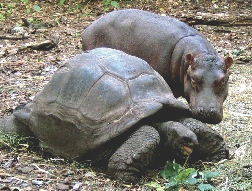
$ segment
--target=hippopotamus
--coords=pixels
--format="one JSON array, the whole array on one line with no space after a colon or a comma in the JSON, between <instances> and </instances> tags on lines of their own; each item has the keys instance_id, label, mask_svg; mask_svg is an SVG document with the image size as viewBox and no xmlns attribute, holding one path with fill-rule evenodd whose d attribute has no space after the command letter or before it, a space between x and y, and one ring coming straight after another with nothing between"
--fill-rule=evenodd
<instances>
[{"instance_id":1,"label":"hippopotamus","mask_svg":"<svg viewBox=\"0 0 252 191\"><path fill-rule=\"evenodd\" d=\"M124 51L129 54L141 58L146 61L163 77L170 87L175 97L184 97L188 102L194 118L203 122L215 124L221 122L223 117L223 104L228 94L228 89L229 69L233 62L232 58L228 56L224 59L215 51L212 45L208 42L207 38L195 29L176 19L141 10L133 9L128 9L110 12L95 21L82 31L82 47L84 51L98 47L108 47Z\"/></svg>"}]
</instances>

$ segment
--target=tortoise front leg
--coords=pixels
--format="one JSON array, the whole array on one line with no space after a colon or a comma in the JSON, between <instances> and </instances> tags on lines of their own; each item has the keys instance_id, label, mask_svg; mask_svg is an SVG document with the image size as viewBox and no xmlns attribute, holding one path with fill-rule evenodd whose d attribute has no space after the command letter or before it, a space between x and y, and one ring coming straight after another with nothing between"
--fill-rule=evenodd
<instances>
[{"instance_id":1,"label":"tortoise front leg","mask_svg":"<svg viewBox=\"0 0 252 191\"><path fill-rule=\"evenodd\" d=\"M180 118L176 120L185 126L196 134L199 143L197 147L196 148L195 152L193 152L191 156L193 161L194 160L205 160L215 162L217 162L223 159L228 159L229 157L229 150L222 136L216 131L205 124L195 119L191 118Z\"/></svg>"},{"instance_id":2,"label":"tortoise front leg","mask_svg":"<svg viewBox=\"0 0 252 191\"><path fill-rule=\"evenodd\" d=\"M111 157L108 164L108 174L113 178L120 179L125 182L135 184L137 183L143 171L152 161L154 157L155 153L160 141L159 132L158 134L157 130L150 126L142 126L132 134L126 141L123 145L121 145Z\"/></svg>"},{"instance_id":3,"label":"tortoise front leg","mask_svg":"<svg viewBox=\"0 0 252 191\"><path fill-rule=\"evenodd\" d=\"M157 130L158 131L161 138L161 145L163 145L165 150L173 149L176 153L183 155L190 155L192 152L194 148L198 143L197 137L194 132L189 129L180 123L172 121L168 121L166 122L152 124Z\"/></svg>"}]
</instances>

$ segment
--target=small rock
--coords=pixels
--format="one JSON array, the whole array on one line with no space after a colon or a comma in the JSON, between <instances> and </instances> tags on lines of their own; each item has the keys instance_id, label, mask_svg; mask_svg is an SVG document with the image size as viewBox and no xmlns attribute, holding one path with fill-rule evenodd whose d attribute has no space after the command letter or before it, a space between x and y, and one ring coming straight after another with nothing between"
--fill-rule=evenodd
<instances>
[{"instance_id":1,"label":"small rock","mask_svg":"<svg viewBox=\"0 0 252 191\"><path fill-rule=\"evenodd\" d=\"M63 175L66 176L73 175L74 173L74 171L72 171L68 169L68 170L65 171Z\"/></svg>"},{"instance_id":2,"label":"small rock","mask_svg":"<svg viewBox=\"0 0 252 191\"><path fill-rule=\"evenodd\" d=\"M13 159L9 160L8 161L4 163L4 167L6 168L10 168L15 166L15 163Z\"/></svg>"},{"instance_id":3,"label":"small rock","mask_svg":"<svg viewBox=\"0 0 252 191\"><path fill-rule=\"evenodd\" d=\"M32 180L32 184L41 186L42 184L43 186L43 181L36 180Z\"/></svg>"},{"instance_id":4,"label":"small rock","mask_svg":"<svg viewBox=\"0 0 252 191\"><path fill-rule=\"evenodd\" d=\"M19 171L22 173L26 174L30 172L35 168L27 166L26 167L22 167L18 168L18 172Z\"/></svg>"},{"instance_id":5,"label":"small rock","mask_svg":"<svg viewBox=\"0 0 252 191\"><path fill-rule=\"evenodd\" d=\"M68 190L69 189L69 185L64 184L62 183L58 183L57 185L57 189L62 190Z\"/></svg>"},{"instance_id":6,"label":"small rock","mask_svg":"<svg viewBox=\"0 0 252 191\"><path fill-rule=\"evenodd\" d=\"M32 191L34 189L30 186L28 187L27 188L26 186L25 191Z\"/></svg>"},{"instance_id":7,"label":"small rock","mask_svg":"<svg viewBox=\"0 0 252 191\"><path fill-rule=\"evenodd\" d=\"M25 182L21 183L22 188L23 187L26 187L26 189L29 188L29 184L26 182Z\"/></svg>"},{"instance_id":8,"label":"small rock","mask_svg":"<svg viewBox=\"0 0 252 191\"><path fill-rule=\"evenodd\" d=\"M5 183L11 183L14 179L14 177L7 177L6 179L2 179L2 182Z\"/></svg>"},{"instance_id":9,"label":"small rock","mask_svg":"<svg viewBox=\"0 0 252 191\"><path fill-rule=\"evenodd\" d=\"M58 69L57 67L52 65L48 65L48 66L44 68L44 71L52 74Z\"/></svg>"},{"instance_id":10,"label":"small rock","mask_svg":"<svg viewBox=\"0 0 252 191\"><path fill-rule=\"evenodd\" d=\"M82 185L82 183L80 182L78 182L73 185L73 190L79 190Z\"/></svg>"},{"instance_id":11,"label":"small rock","mask_svg":"<svg viewBox=\"0 0 252 191\"><path fill-rule=\"evenodd\" d=\"M25 31L23 27L15 26L17 27L15 27L11 29L11 33L13 34L17 33L18 34L23 34Z\"/></svg>"},{"instance_id":12,"label":"small rock","mask_svg":"<svg viewBox=\"0 0 252 191\"><path fill-rule=\"evenodd\" d=\"M213 8L216 9L220 8L219 7L217 4L213 4Z\"/></svg>"},{"instance_id":13,"label":"small rock","mask_svg":"<svg viewBox=\"0 0 252 191\"><path fill-rule=\"evenodd\" d=\"M87 172L85 175L85 177L91 177L91 178L96 176L95 172L89 171L91 172Z\"/></svg>"}]
</instances>

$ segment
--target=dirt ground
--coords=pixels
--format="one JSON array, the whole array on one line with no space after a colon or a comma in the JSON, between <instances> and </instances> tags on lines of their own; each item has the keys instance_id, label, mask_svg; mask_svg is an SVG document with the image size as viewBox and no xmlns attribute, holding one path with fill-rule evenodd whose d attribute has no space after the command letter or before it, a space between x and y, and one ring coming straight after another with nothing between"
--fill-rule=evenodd
<instances>
[{"instance_id":1,"label":"dirt ground","mask_svg":"<svg viewBox=\"0 0 252 191\"><path fill-rule=\"evenodd\" d=\"M38 90L42 89L59 66L70 57L81 51L81 39L80 34L82 30L99 17L104 14L104 8L108 7L110 12L114 7L105 5L99 1L73 1L61 6L58 2L50 1L33 1L27 4L18 1L10 0L4 3L0 2L0 117L10 114L17 105L31 101ZM221 175L212 183L222 191L252 190L252 86L252 26L234 26L230 27L197 25L194 27L203 33L222 56L231 55L235 61L231 68L229 95L224 104L224 119L220 124L211 126L223 135L230 149L231 159L217 164L205 165L206 170L217 170ZM109 190L152 190L145 183L152 181L162 184L162 180L158 176L158 171L148 171L137 186L125 185L120 182L111 180L101 171L76 162L69 163L60 158L43 159L41 153L27 149L27 145L23 144L16 148L8 147L0 151L0 190ZM176 17L180 19L189 13L197 15L201 13L221 13L225 12L252 15L252 0L238 1L197 1L193 2L169 0L165 1L152 0L144 1L138 0L136 1L118 1L120 8L138 8ZM39 44L44 45L46 40L52 40L59 43L54 47L46 50L34 49L34 45ZM34 25L25 26L21 18L24 18ZM41 8L40 12L36 12L31 7L36 4ZM26 13L27 9L31 9L31 13ZM1 15L8 17L1 20Z\"/></svg>"}]
</instances>

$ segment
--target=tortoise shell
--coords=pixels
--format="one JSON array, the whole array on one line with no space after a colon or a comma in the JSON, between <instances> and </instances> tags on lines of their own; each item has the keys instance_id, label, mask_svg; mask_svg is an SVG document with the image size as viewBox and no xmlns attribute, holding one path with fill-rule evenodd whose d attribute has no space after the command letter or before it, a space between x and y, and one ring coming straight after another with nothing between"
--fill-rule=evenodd
<instances>
[{"instance_id":1,"label":"tortoise shell","mask_svg":"<svg viewBox=\"0 0 252 191\"><path fill-rule=\"evenodd\" d=\"M28 126L33 133L41 142L41 146L48 149L52 153L70 159L76 159L82 157L88 152L93 150L110 140L114 138L122 135L131 128L137 128L136 125L139 121L152 115L164 108L168 108L172 113L172 108L181 108L187 110L187 106L177 100L173 95L169 87L164 80L148 63L141 59L127 54L121 51L108 48L99 48L81 53L70 59L55 73L50 81L45 86L35 97L33 101L25 106L21 112L15 112L14 114L18 119Z\"/></svg>"}]
</instances>

